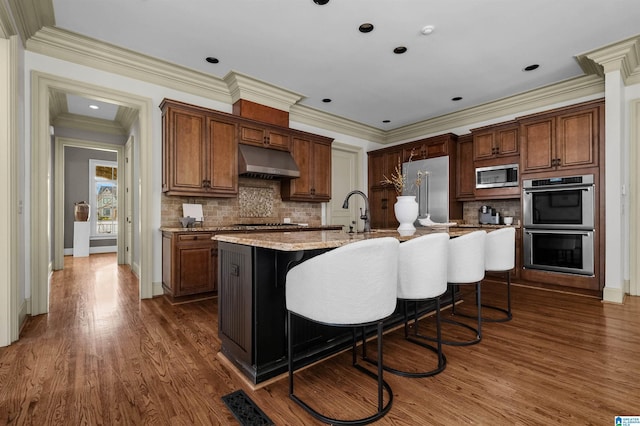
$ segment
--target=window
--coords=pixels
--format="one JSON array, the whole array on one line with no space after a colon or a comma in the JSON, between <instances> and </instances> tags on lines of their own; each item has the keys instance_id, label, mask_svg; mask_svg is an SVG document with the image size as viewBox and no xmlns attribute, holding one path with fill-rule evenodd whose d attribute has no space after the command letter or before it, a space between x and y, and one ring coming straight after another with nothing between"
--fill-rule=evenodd
<instances>
[{"instance_id":1,"label":"window","mask_svg":"<svg viewBox=\"0 0 640 426\"><path fill-rule=\"evenodd\" d=\"M91 234L93 238L117 238L118 229L117 228L117 162L100 160L90 160L90 203L92 207L92 213L90 217L91 225Z\"/></svg>"}]
</instances>

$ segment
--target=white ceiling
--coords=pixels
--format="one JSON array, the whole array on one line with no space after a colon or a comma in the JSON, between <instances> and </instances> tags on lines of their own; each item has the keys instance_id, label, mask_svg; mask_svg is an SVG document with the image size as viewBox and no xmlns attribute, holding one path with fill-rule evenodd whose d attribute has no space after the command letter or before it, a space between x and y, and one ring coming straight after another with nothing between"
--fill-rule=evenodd
<instances>
[{"instance_id":1,"label":"white ceiling","mask_svg":"<svg viewBox=\"0 0 640 426\"><path fill-rule=\"evenodd\" d=\"M68 94L66 95L68 112L72 114L90 116L96 118L112 121L116 119L116 115L118 111L119 106L114 104L90 99L82 96ZM97 108L91 108L92 106Z\"/></svg>"},{"instance_id":2,"label":"white ceiling","mask_svg":"<svg viewBox=\"0 0 640 426\"><path fill-rule=\"evenodd\" d=\"M640 34L640 0L331 0L323 7L310 0L199 0L177 1L145 0L53 0L56 26L71 31L220 77L233 70L303 95L302 104L384 130L392 129L583 75L575 56ZM368 34L359 33L358 26L367 22L376 27ZM428 24L436 28L430 36L421 35L421 29ZM406 46L408 50L403 56L392 53L396 46ZM523 73L523 67L539 63L539 69ZM209 55L221 61L213 65L204 60ZM323 98L332 98L332 103L322 103ZM460 102L451 101L456 96L464 97Z\"/></svg>"}]
</instances>

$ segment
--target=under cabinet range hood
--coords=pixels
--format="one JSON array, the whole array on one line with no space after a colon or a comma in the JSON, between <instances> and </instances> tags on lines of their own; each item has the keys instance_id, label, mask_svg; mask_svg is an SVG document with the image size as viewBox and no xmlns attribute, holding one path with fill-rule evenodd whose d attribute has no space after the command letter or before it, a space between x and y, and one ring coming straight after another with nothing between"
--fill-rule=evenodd
<instances>
[{"instance_id":1,"label":"under cabinet range hood","mask_svg":"<svg viewBox=\"0 0 640 426\"><path fill-rule=\"evenodd\" d=\"M239 174L243 176L267 179L290 178L296 178L300 176L300 171L292 155L288 152L258 147L249 145L239 144L239 166L238 170Z\"/></svg>"}]
</instances>

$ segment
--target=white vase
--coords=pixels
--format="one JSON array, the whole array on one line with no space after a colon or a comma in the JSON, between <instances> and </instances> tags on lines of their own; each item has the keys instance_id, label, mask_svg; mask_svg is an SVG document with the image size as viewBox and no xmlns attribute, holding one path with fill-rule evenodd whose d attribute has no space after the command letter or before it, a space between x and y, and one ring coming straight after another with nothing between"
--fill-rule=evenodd
<instances>
[{"instance_id":1,"label":"white vase","mask_svg":"<svg viewBox=\"0 0 640 426\"><path fill-rule=\"evenodd\" d=\"M394 210L396 218L400 224L397 230L402 233L416 230L414 223L418 217L419 209L418 203L416 201L415 196L397 196L397 201L394 205Z\"/></svg>"}]
</instances>

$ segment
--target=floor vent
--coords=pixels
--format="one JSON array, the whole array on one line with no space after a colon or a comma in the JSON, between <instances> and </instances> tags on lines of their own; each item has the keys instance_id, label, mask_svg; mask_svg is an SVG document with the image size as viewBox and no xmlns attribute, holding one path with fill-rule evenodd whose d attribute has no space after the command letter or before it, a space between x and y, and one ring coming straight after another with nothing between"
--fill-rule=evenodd
<instances>
[{"instance_id":1,"label":"floor vent","mask_svg":"<svg viewBox=\"0 0 640 426\"><path fill-rule=\"evenodd\" d=\"M234 416L242 426L265 425L275 425L254 402L249 397L243 390L238 390L229 394L222 396L222 400Z\"/></svg>"}]
</instances>

